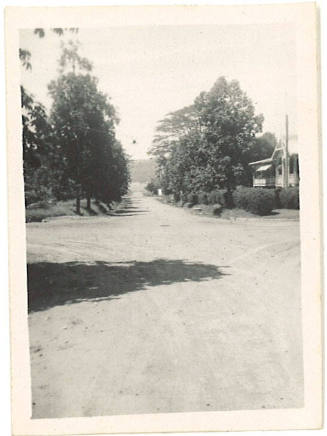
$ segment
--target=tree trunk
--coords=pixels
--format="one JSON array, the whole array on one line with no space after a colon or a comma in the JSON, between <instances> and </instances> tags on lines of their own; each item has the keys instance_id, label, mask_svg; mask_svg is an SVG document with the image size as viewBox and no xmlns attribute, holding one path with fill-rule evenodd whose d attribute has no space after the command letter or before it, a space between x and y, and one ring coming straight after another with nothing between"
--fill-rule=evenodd
<instances>
[{"instance_id":1,"label":"tree trunk","mask_svg":"<svg viewBox=\"0 0 327 436\"><path fill-rule=\"evenodd\" d=\"M80 202L79 192L76 197L76 214L81 215Z\"/></svg>"},{"instance_id":2,"label":"tree trunk","mask_svg":"<svg viewBox=\"0 0 327 436\"><path fill-rule=\"evenodd\" d=\"M234 206L233 200L233 196L232 194L233 192L231 188L229 186L225 195L226 208L233 208Z\"/></svg>"},{"instance_id":3,"label":"tree trunk","mask_svg":"<svg viewBox=\"0 0 327 436\"><path fill-rule=\"evenodd\" d=\"M76 214L81 215L81 206L80 208L81 200L81 192L80 187L78 187L76 193Z\"/></svg>"},{"instance_id":4,"label":"tree trunk","mask_svg":"<svg viewBox=\"0 0 327 436\"><path fill-rule=\"evenodd\" d=\"M91 197L89 194L87 197L87 208L90 212L91 208Z\"/></svg>"},{"instance_id":5,"label":"tree trunk","mask_svg":"<svg viewBox=\"0 0 327 436\"><path fill-rule=\"evenodd\" d=\"M229 177L227 181L226 192L224 196L225 198L225 204L227 208L232 208L233 206L233 199L232 192L233 192L231 180L231 176L229 174Z\"/></svg>"}]
</instances>

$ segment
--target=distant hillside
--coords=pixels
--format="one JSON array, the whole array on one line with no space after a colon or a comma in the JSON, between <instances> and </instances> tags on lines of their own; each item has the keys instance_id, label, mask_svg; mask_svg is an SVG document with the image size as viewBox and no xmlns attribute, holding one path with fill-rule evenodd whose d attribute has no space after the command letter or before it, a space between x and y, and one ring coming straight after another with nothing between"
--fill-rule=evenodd
<instances>
[{"instance_id":1,"label":"distant hillside","mask_svg":"<svg viewBox=\"0 0 327 436\"><path fill-rule=\"evenodd\" d=\"M150 181L155 175L155 173L156 165L154 160L144 159L140 160L135 160L131 161L130 167L131 173L132 182L136 182L145 183Z\"/></svg>"}]
</instances>

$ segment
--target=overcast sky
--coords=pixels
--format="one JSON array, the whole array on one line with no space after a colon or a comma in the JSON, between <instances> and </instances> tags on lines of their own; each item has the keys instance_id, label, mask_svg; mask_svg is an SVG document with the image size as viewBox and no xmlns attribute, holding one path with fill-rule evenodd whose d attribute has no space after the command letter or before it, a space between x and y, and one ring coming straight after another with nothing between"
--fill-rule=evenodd
<instances>
[{"instance_id":1,"label":"overcast sky","mask_svg":"<svg viewBox=\"0 0 327 436\"><path fill-rule=\"evenodd\" d=\"M255 104L257 113L263 113L265 119L263 130L273 132L279 137L284 131L285 112L289 114L291 133L296 133L296 57L295 33L288 23L287 25L205 26L180 26L114 27L103 29L79 29L77 36L70 35L60 38L51 32L47 32L46 37L41 39L34 35L32 30L21 31L20 47L32 51L32 71L22 70L22 84L49 108L51 101L47 93L47 84L57 76L57 63L60 53L60 40L78 38L82 45L81 54L91 60L94 66L93 73L99 80L99 88L111 97L111 101L118 110L121 121L117 130L118 137L129 154L136 158L146 158L153 136L156 123L168 113L190 104L201 91L208 91L219 76L225 76L228 80L237 79L243 89Z\"/></svg>"}]
</instances>

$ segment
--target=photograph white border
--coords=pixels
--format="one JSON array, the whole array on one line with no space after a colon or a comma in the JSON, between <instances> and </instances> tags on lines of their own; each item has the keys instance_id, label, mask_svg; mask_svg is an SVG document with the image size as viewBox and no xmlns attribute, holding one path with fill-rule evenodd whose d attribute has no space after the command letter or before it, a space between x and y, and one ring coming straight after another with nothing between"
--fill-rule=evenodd
<instances>
[{"instance_id":1,"label":"photograph white border","mask_svg":"<svg viewBox=\"0 0 327 436\"><path fill-rule=\"evenodd\" d=\"M6 12L7 119L9 212L9 242L12 375L12 409L14 434L68 434L188 431L215 431L230 430L320 428L322 417L322 378L321 307L322 275L321 240L321 179L319 135L319 112L317 12L313 3L242 6L155 6L137 7L23 8L8 8ZM305 407L301 409L255 410L223 412L207 412L117 416L88 418L30 419L31 410L26 293L26 266L24 206L21 148L21 124L19 88L20 80L20 66L18 60L18 32L20 28L49 27L97 27L164 24L178 25L193 24L239 24L283 22L296 22L298 49L297 57L299 121L301 144L309 144L301 148L301 235L303 331L305 388Z\"/></svg>"}]
</instances>

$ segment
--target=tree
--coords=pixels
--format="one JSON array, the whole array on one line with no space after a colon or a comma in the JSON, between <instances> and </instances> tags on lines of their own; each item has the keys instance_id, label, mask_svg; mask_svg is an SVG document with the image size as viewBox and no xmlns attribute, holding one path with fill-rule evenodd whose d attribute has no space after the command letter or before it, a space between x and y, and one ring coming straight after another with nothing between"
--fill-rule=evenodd
<instances>
[{"instance_id":1,"label":"tree","mask_svg":"<svg viewBox=\"0 0 327 436\"><path fill-rule=\"evenodd\" d=\"M32 69L31 58L32 56L30 51L26 49L20 48L19 49L19 57L22 64L25 69L30 70ZM72 33L76 33L78 32L78 28L52 28L51 31L60 36L61 36L66 32L68 31ZM42 28L35 28L34 30L34 34L38 36L40 37L38 38L44 38L46 33L46 31Z\"/></svg>"},{"instance_id":2,"label":"tree","mask_svg":"<svg viewBox=\"0 0 327 436\"><path fill-rule=\"evenodd\" d=\"M110 203L114 200L118 200L127 192L129 180L128 158L115 136L115 126L119 121L115 109L107 96L98 90L97 79L90 75L92 66L89 60L79 55L79 42L70 41L66 44L61 44L62 51L59 61L59 76L49 84L48 88L53 100L50 116L48 116L44 107L33 98L23 87L21 88L25 190L28 201L46 199L53 196L58 199L76 198L76 211L80 214L81 210L80 205L81 199L87 197L87 209L91 209L91 197ZM20 50L20 57L24 67L31 69L29 51ZM35 29L34 33L42 37L46 34L44 29ZM66 29L51 29L60 36Z\"/></svg>"},{"instance_id":3,"label":"tree","mask_svg":"<svg viewBox=\"0 0 327 436\"><path fill-rule=\"evenodd\" d=\"M111 158L106 160L107 164L103 169L103 173L102 177L103 183L100 184L97 190L97 198L103 201L109 205L113 201L120 201L121 197L127 193L130 180L129 159L119 141L115 140L112 145L111 152Z\"/></svg>"},{"instance_id":4,"label":"tree","mask_svg":"<svg viewBox=\"0 0 327 436\"><path fill-rule=\"evenodd\" d=\"M256 134L261 131L263 119L263 115L255 115L254 106L251 101L241 89L238 82L234 80L228 83L224 77L220 77L209 92L196 99L195 104L200 114L201 124L205 125L204 144L203 150L206 155L207 165L211 170L219 187L225 188L229 191L235 188L237 184L242 183L242 177L245 175L247 163L247 153L251 146Z\"/></svg>"},{"instance_id":5,"label":"tree","mask_svg":"<svg viewBox=\"0 0 327 436\"><path fill-rule=\"evenodd\" d=\"M40 165L40 160L38 156L44 151L45 143L45 139L49 132L49 124L45 108L42 104L35 101L34 96L27 92L23 86L21 86L21 97L22 119L22 126L23 152L24 162L36 168Z\"/></svg>"},{"instance_id":6,"label":"tree","mask_svg":"<svg viewBox=\"0 0 327 436\"><path fill-rule=\"evenodd\" d=\"M188 183L188 176L194 160L194 151L201 136L202 130L199 121L199 116L194 105L191 105L170 113L162 120L158 124L150 153L156 158L157 164L157 176L159 177L164 193L170 193L174 192L176 196L181 191L188 190L184 185Z\"/></svg>"},{"instance_id":7,"label":"tree","mask_svg":"<svg viewBox=\"0 0 327 436\"><path fill-rule=\"evenodd\" d=\"M167 155L172 152L179 142L184 138L189 138L200 132L201 126L199 125L198 114L193 104L171 113L170 113L163 119L159 121L156 130L156 134L153 140L150 154L156 157L159 162L165 163Z\"/></svg>"},{"instance_id":8,"label":"tree","mask_svg":"<svg viewBox=\"0 0 327 436\"><path fill-rule=\"evenodd\" d=\"M110 183L109 176L114 165L116 140L115 135L115 126L118 121L115 109L106 96L98 90L96 78L90 75L91 65L85 58L81 58L78 53L78 45L71 43L63 49L59 63L60 67L60 74L57 80L53 81L49 84L49 92L53 99L50 117L51 123L56 134L57 148L61 155L65 170L66 178L72 180L75 186L76 212L80 214L80 202L82 197L87 196L87 206L90 207L90 197L104 197L104 193L111 190L104 188ZM106 200L110 200L109 193Z\"/></svg>"},{"instance_id":9,"label":"tree","mask_svg":"<svg viewBox=\"0 0 327 436\"><path fill-rule=\"evenodd\" d=\"M274 150L277 145L277 139L275 135L269 132L265 132L265 133L258 137L256 137L251 145L248 156L248 161L251 162L264 159L271 157Z\"/></svg>"},{"instance_id":10,"label":"tree","mask_svg":"<svg viewBox=\"0 0 327 436\"><path fill-rule=\"evenodd\" d=\"M23 161L25 188L25 198L27 205L31 202L41 200L51 189L51 184L50 169L48 163L48 157L51 153L51 129L45 109L43 105L35 101L34 96L29 94L22 85L21 88L22 127Z\"/></svg>"},{"instance_id":11,"label":"tree","mask_svg":"<svg viewBox=\"0 0 327 436\"><path fill-rule=\"evenodd\" d=\"M58 164L58 159L55 153L53 153L51 142L52 136L51 129L45 107L41 104L35 101L34 97L21 85L22 128L25 190L25 200L27 204L33 201L38 201L59 193L65 191L68 195L69 187L69 180L64 181L63 175ZM27 70L32 70L31 53L28 49L19 48L19 56L22 66ZM77 28L55 28L50 30L60 36L67 31L74 33L78 32ZM45 29L37 28L33 32L41 38L45 36ZM58 189L58 185L55 181L60 180L61 190Z\"/></svg>"},{"instance_id":12,"label":"tree","mask_svg":"<svg viewBox=\"0 0 327 436\"><path fill-rule=\"evenodd\" d=\"M164 184L164 189L177 195L181 192L191 192L197 190L208 191L217 188L226 188L230 193L237 184L244 183L248 176L248 154L257 133L261 131L263 119L263 115L255 115L254 107L251 101L241 89L238 82L233 79L230 83L222 76L216 82L209 92L202 92L194 101L193 105L170 114L159 123L150 153L156 156L159 167L159 175Z\"/></svg>"},{"instance_id":13,"label":"tree","mask_svg":"<svg viewBox=\"0 0 327 436\"><path fill-rule=\"evenodd\" d=\"M78 41L73 41L71 40L65 45L62 41L61 44L62 53L59 60L59 71L62 75L67 69L68 71L71 67L71 71L75 74L77 69L81 73L86 71L89 72L92 70L92 65L90 61L86 58L80 56L79 52L80 44Z\"/></svg>"}]
</instances>

